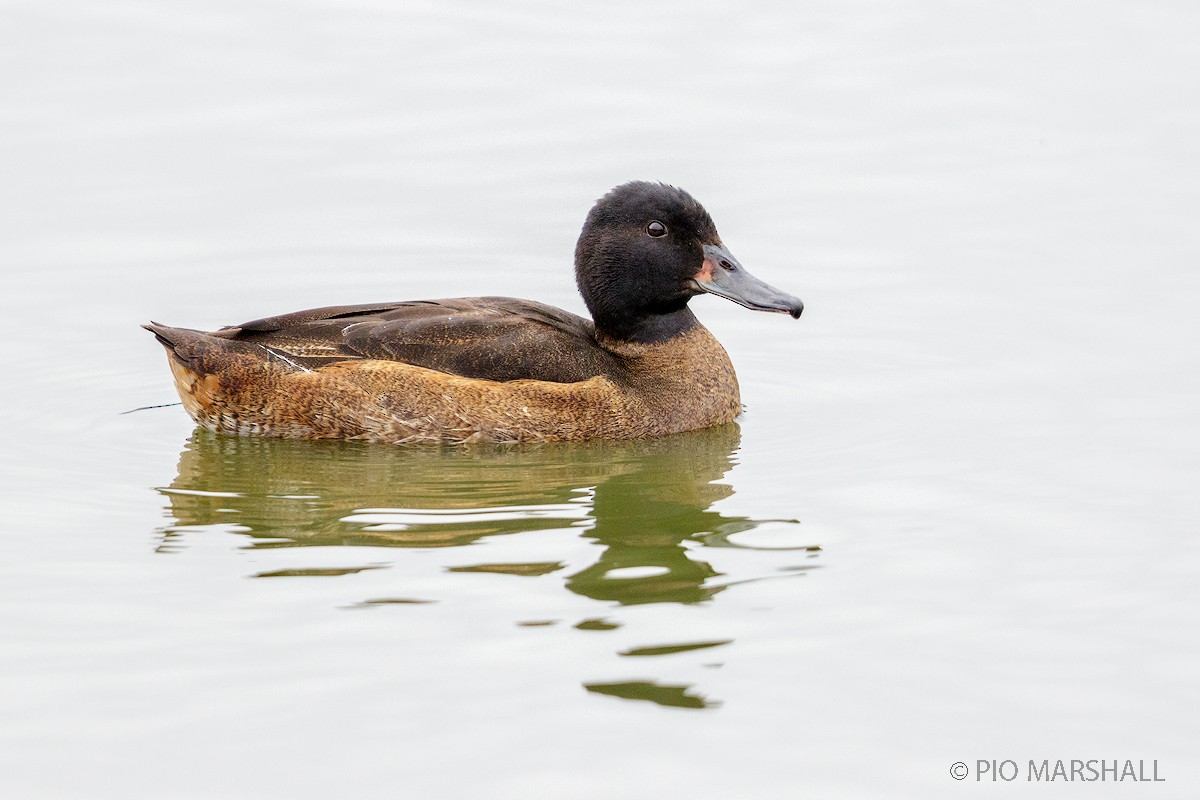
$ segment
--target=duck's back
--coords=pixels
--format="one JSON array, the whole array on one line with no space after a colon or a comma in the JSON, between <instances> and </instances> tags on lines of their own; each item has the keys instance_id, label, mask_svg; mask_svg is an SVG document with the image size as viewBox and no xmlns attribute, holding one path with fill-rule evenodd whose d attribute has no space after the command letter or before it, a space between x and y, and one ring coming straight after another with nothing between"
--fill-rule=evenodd
<instances>
[{"instance_id":1,"label":"duck's back","mask_svg":"<svg viewBox=\"0 0 1200 800\"><path fill-rule=\"evenodd\" d=\"M619 359L598 344L592 321L548 305L514 298L477 297L318 308L256 320L216 331L212 336L256 346L303 369L318 369L338 362L358 360L396 361L469 378L502 381L528 379L568 384L599 376L615 377L622 371Z\"/></svg>"}]
</instances>

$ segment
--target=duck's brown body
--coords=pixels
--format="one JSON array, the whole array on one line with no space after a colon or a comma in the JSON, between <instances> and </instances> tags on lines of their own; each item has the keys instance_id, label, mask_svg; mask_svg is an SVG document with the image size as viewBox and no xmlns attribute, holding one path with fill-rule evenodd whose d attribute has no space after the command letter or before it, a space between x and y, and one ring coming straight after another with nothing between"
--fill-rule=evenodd
<instances>
[{"instance_id":1,"label":"duck's brown body","mask_svg":"<svg viewBox=\"0 0 1200 800\"><path fill-rule=\"evenodd\" d=\"M334 355L343 342L300 338L306 325L312 338L314 323L337 320L336 330L380 324L379 313L347 316L342 309L320 309L288 316L306 321L282 330L255 330L279 325L262 321L211 333L154 325L148 326L167 346L170 365L185 408L197 423L217 432L303 438L334 438L392 442L567 441L655 437L727 423L740 412L739 390L732 364L720 343L699 323L662 343L639 343L610 339L577 316L572 337L526 319L521 338L534 356L541 351L546 360L537 371L548 377L581 377L579 364L592 364L592 376L570 381L529 379L495 380L477 375L499 375L526 355L514 341L504 359L485 358L492 350L461 336L455 349L460 375L416 364L346 353ZM476 298L423 304L420 309L453 304L461 330L472 308L485 311L498 303L526 303L502 298ZM387 321L391 341L403 340L415 349L414 334L398 335L394 310L415 307L396 303ZM434 331L435 353L444 353L446 330ZM554 375L556 354L565 364Z\"/></svg>"},{"instance_id":2,"label":"duck's brown body","mask_svg":"<svg viewBox=\"0 0 1200 800\"><path fill-rule=\"evenodd\" d=\"M576 279L593 320L531 301L491 297L321 308L258 320L210 333L153 324L147 326L166 347L178 391L189 414L203 426L219 432L301 438L336 438L393 442L566 441L655 437L728 423L741 411L738 384L727 353L686 307L691 297L708 291L752 309L800 315L803 303L747 274L722 243L707 212L686 192L660 184L634 182L615 188L591 209L575 250Z\"/></svg>"}]
</instances>

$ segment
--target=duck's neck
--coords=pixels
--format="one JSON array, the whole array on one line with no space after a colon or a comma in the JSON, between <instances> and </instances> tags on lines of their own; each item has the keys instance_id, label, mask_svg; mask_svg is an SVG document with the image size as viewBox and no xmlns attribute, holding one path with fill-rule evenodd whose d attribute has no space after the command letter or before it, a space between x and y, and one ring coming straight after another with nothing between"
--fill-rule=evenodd
<instances>
[{"instance_id":1,"label":"duck's neck","mask_svg":"<svg viewBox=\"0 0 1200 800\"><path fill-rule=\"evenodd\" d=\"M593 312L595 325L598 331L609 339L639 344L661 344L688 332L698 326L699 322L687 306L683 306L663 313L647 313L635 315L624 314L618 315Z\"/></svg>"}]
</instances>

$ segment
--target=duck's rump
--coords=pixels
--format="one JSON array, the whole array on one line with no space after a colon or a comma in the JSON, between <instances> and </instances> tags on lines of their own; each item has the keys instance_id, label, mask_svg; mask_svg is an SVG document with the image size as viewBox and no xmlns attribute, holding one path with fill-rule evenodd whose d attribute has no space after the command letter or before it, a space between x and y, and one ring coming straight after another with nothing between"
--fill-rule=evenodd
<instances>
[{"instance_id":1,"label":"duck's rump","mask_svg":"<svg viewBox=\"0 0 1200 800\"><path fill-rule=\"evenodd\" d=\"M303 369L313 369L350 360L397 361L464 377L500 381L527 379L569 384L598 376L616 377L622 369L617 358L597 343L593 322L549 305L514 298L478 297L317 308L256 320L216 331L211 336L256 346Z\"/></svg>"}]
</instances>

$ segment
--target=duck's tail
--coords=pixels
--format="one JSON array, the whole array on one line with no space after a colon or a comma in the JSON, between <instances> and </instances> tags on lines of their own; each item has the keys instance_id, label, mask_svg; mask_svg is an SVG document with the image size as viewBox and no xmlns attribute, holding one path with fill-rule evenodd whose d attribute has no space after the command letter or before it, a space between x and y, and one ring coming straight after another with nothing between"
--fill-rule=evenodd
<instances>
[{"instance_id":1,"label":"duck's tail","mask_svg":"<svg viewBox=\"0 0 1200 800\"><path fill-rule=\"evenodd\" d=\"M153 321L141 326L152 333L164 347L172 360L198 373L203 374L219 369L234 353L245 350L245 345L211 333L191 329L171 327Z\"/></svg>"},{"instance_id":2,"label":"duck's tail","mask_svg":"<svg viewBox=\"0 0 1200 800\"><path fill-rule=\"evenodd\" d=\"M157 340L162 344L169 349L173 348L174 341L170 334L178 330L154 321L152 321L140 327L154 334Z\"/></svg>"}]
</instances>

